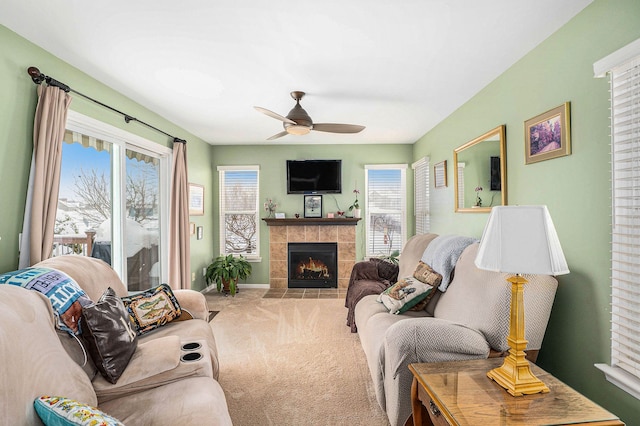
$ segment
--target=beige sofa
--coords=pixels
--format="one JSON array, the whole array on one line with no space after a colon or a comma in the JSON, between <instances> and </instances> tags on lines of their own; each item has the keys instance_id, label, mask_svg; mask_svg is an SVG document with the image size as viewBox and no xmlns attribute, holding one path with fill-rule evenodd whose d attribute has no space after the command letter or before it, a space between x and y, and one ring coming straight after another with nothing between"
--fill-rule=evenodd
<instances>
[{"instance_id":1,"label":"beige sofa","mask_svg":"<svg viewBox=\"0 0 640 426\"><path fill-rule=\"evenodd\" d=\"M411 414L410 394L412 375L408 368L409 363L452 361L457 360L477 359L504 355L508 348L509 318L511 294L511 285L505 279L509 275L477 269L474 262L478 247L476 242L465 248L457 260L451 281L445 292L439 292L423 310L393 315L377 300L378 296L374 294L364 296L355 305L354 319L373 381L378 402L387 413L391 426L403 425ZM524 288L527 349L528 358L535 361L538 351L541 347L557 287L556 279L549 276L525 276L530 281ZM427 234L413 237L407 243L400 256L398 279L411 276L428 245L434 241L437 235ZM349 285L368 284L357 280L357 272Z\"/></svg>"},{"instance_id":2,"label":"beige sofa","mask_svg":"<svg viewBox=\"0 0 640 426\"><path fill-rule=\"evenodd\" d=\"M99 374L90 358L85 363L85 354L79 342L68 334L55 328L55 316L48 299L39 292L12 285L0 285L0 357L3 361L0 367L0 425L35 425L42 424L34 408L34 400L43 395L67 397L98 408L127 425L167 425L186 424L209 425L232 425L224 393L218 382L218 362L214 336L208 320L208 312L204 296L192 290L175 290L175 296L184 312L181 317L149 333L138 337L137 348L124 372L114 385ZM93 301L97 300L108 286L113 288L118 296L127 296L126 288L112 269L101 260L78 256L64 256L43 261L37 265L62 271L75 280Z\"/></svg>"}]
</instances>

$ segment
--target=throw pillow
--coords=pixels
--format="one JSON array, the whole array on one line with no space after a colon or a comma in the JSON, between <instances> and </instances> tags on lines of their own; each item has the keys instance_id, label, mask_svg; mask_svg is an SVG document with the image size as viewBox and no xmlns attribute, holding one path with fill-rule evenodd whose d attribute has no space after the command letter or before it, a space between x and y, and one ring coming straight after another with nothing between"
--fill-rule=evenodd
<instances>
[{"instance_id":1,"label":"throw pillow","mask_svg":"<svg viewBox=\"0 0 640 426\"><path fill-rule=\"evenodd\" d=\"M135 295L122 298L124 304L135 327L137 334L141 335L155 329L172 321L181 316L181 309L170 287L166 284L162 284L154 288L142 292Z\"/></svg>"},{"instance_id":2,"label":"throw pillow","mask_svg":"<svg viewBox=\"0 0 640 426\"><path fill-rule=\"evenodd\" d=\"M433 287L439 286L442 280L442 275L433 270L430 266L422 261L419 262L413 274L413 277L420 281Z\"/></svg>"},{"instance_id":3,"label":"throw pillow","mask_svg":"<svg viewBox=\"0 0 640 426\"><path fill-rule=\"evenodd\" d=\"M69 398L53 396L43 396L38 398L34 402L34 407L39 417L46 426L86 425L89 426L124 426L121 422L94 407L79 402Z\"/></svg>"},{"instance_id":4,"label":"throw pillow","mask_svg":"<svg viewBox=\"0 0 640 426\"><path fill-rule=\"evenodd\" d=\"M129 316L122 302L113 289L109 287L95 304L83 307L80 324L81 334L90 355L96 366L103 376L111 383L115 384L126 368L137 347L137 336L130 321Z\"/></svg>"},{"instance_id":5,"label":"throw pillow","mask_svg":"<svg viewBox=\"0 0 640 426\"><path fill-rule=\"evenodd\" d=\"M80 318L82 307L92 302L85 293L73 279L64 273L55 269L40 267L32 267L6 273L0 275L0 284L10 284L37 291L43 294L49 299L57 319L56 326L70 334L78 334L78 322Z\"/></svg>"},{"instance_id":6,"label":"throw pillow","mask_svg":"<svg viewBox=\"0 0 640 426\"><path fill-rule=\"evenodd\" d=\"M412 308L420 302L429 299L436 292L433 286L423 283L412 277L408 277L399 281L381 293L378 297L378 302L383 303L391 314L401 314Z\"/></svg>"}]
</instances>

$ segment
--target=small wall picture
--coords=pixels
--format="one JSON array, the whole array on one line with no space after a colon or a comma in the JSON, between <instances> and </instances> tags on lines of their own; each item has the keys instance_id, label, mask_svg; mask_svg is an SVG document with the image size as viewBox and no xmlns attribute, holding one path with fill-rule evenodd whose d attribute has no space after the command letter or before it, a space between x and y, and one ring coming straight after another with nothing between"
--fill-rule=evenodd
<instances>
[{"instance_id":1,"label":"small wall picture","mask_svg":"<svg viewBox=\"0 0 640 426\"><path fill-rule=\"evenodd\" d=\"M189 215L204 215L204 187L201 185L189 183Z\"/></svg>"},{"instance_id":2,"label":"small wall picture","mask_svg":"<svg viewBox=\"0 0 640 426\"><path fill-rule=\"evenodd\" d=\"M201 240L203 237L203 226L198 226L196 236L197 240Z\"/></svg>"},{"instance_id":3,"label":"small wall picture","mask_svg":"<svg viewBox=\"0 0 640 426\"><path fill-rule=\"evenodd\" d=\"M190 222L189 225L190 235L195 235L196 231L196 226L194 222Z\"/></svg>"},{"instance_id":4,"label":"small wall picture","mask_svg":"<svg viewBox=\"0 0 640 426\"><path fill-rule=\"evenodd\" d=\"M447 187L447 177L446 160L438 163L434 165L434 184L435 188L442 188Z\"/></svg>"},{"instance_id":5,"label":"small wall picture","mask_svg":"<svg viewBox=\"0 0 640 426\"><path fill-rule=\"evenodd\" d=\"M304 218L322 218L322 195L304 195Z\"/></svg>"},{"instance_id":6,"label":"small wall picture","mask_svg":"<svg viewBox=\"0 0 640 426\"><path fill-rule=\"evenodd\" d=\"M525 164L529 164L559 157L571 155L570 127L570 103L566 102L558 107L525 121Z\"/></svg>"}]
</instances>

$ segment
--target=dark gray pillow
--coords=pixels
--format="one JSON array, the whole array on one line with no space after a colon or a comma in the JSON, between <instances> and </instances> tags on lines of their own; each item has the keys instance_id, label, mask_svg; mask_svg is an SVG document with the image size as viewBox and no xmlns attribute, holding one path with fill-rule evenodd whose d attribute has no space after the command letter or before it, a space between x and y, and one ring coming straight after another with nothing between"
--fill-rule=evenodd
<instances>
[{"instance_id":1,"label":"dark gray pillow","mask_svg":"<svg viewBox=\"0 0 640 426\"><path fill-rule=\"evenodd\" d=\"M80 323L81 334L90 355L100 373L111 383L115 384L126 368L137 347L137 335L130 320L129 315L121 299L117 297L113 289L108 288L96 303L83 307Z\"/></svg>"}]
</instances>

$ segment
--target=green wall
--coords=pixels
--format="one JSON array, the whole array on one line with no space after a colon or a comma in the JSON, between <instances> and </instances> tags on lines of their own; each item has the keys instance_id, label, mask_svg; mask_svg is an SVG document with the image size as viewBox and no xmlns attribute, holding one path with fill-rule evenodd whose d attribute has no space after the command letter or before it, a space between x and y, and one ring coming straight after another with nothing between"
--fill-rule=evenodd
<instances>
[{"instance_id":1,"label":"green wall","mask_svg":"<svg viewBox=\"0 0 640 426\"><path fill-rule=\"evenodd\" d=\"M353 189L357 186L360 191L364 191L364 165L369 164L409 164L407 172L407 193L408 203L407 208L408 236L414 233L413 216L413 188L413 174L410 166L413 149L412 145L375 145L375 149L366 145L266 145L235 146L214 146L213 153L214 170L215 176L213 190L212 203L207 203L213 210L218 208L218 176L215 168L220 165L260 165L260 196L261 206L268 197L277 202L277 211L285 213L287 217L292 217L296 212L303 216L303 195L286 193L286 160L317 159L342 159L342 194L327 194L323 196L323 216L328 212L334 212L339 209L346 210L354 201ZM253 264L253 273L246 283L263 284L269 282L269 229L262 220L260 226L260 250L262 262ZM357 225L356 237L357 247L357 259L362 259L365 251L364 221ZM215 227L214 233L219 236L219 221L216 209ZM214 242L216 253L219 253L219 242L217 238ZM364 217L363 194L359 198ZM261 211L262 218L267 216L266 212Z\"/></svg>"},{"instance_id":2,"label":"green wall","mask_svg":"<svg viewBox=\"0 0 640 426\"><path fill-rule=\"evenodd\" d=\"M592 364L610 361L610 244L611 218L609 103L608 80L593 78L593 63L634 40L640 37L640 2L636 0L597 0L414 144L414 159L428 154L433 164L446 159L452 163L453 149L501 124L507 124L507 176L509 204L547 204L555 224L572 273L559 277L559 286L552 314L538 363L550 372L619 416L629 425L640 424L640 402L606 381L603 374ZM571 123L572 155L529 165L524 165L524 121L568 101L571 101ZM432 231L438 233L460 233L480 237L488 214L453 213L453 186L431 192ZM448 180L453 183L453 168L449 167Z\"/></svg>"},{"instance_id":3,"label":"green wall","mask_svg":"<svg viewBox=\"0 0 640 426\"><path fill-rule=\"evenodd\" d=\"M18 235L21 231L33 142L32 141L33 118L37 99L36 88L26 71L29 66L36 66L45 74L53 77L67 84L75 90L88 95L157 127L173 135L187 140L188 170L190 180L210 185L212 180L211 163L211 146L200 139L76 69L9 30L0 25L0 80L4 82L0 112L0 183L0 197L2 208L0 212L0 272L15 270L18 265ZM172 142L165 136L134 122L126 124L121 116L73 94L71 109L168 147ZM211 258L213 253L213 236L205 234L203 241L192 238L192 264L198 265ZM192 217L193 222L211 228L213 223L213 214L209 210L204 216ZM196 286L203 286L202 274L196 273Z\"/></svg>"}]
</instances>

